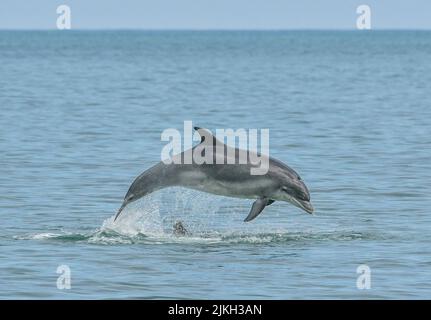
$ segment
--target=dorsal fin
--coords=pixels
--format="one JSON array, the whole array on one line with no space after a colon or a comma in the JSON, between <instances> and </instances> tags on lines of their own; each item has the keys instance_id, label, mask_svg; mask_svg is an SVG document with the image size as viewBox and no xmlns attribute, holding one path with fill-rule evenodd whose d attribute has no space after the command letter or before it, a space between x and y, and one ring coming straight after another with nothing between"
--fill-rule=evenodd
<instances>
[{"instance_id":1,"label":"dorsal fin","mask_svg":"<svg viewBox=\"0 0 431 320\"><path fill-rule=\"evenodd\" d=\"M216 139L216 138L209 130L195 126L194 129L198 132L201 137L201 139L200 144L205 143L209 143L215 146L217 142L217 141L222 144L223 144L222 142Z\"/></svg>"}]
</instances>

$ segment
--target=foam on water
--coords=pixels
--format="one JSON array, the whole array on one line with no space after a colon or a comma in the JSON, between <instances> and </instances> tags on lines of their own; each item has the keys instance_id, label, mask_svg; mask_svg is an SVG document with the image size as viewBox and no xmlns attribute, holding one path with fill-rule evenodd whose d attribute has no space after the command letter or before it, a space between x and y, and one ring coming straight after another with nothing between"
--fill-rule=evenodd
<instances>
[{"instance_id":1,"label":"foam on water","mask_svg":"<svg viewBox=\"0 0 431 320\"><path fill-rule=\"evenodd\" d=\"M279 233L259 233L255 234L241 233L227 233L223 234L218 232L194 234L189 236L177 236L173 234L165 233L148 235L139 233L132 235L128 235L117 233L111 230L98 229L94 232L85 234L83 233L45 233L24 235L13 237L17 240L49 240L79 242L84 242L92 244L114 245L121 244L169 244L176 243L183 244L188 243L193 244L254 244L277 243L291 243L333 241L348 241L361 240L386 239L383 237L377 237L370 234L351 231L352 232L344 231L346 232L335 231L331 233L326 232L322 233L291 232Z\"/></svg>"},{"instance_id":2,"label":"foam on water","mask_svg":"<svg viewBox=\"0 0 431 320\"><path fill-rule=\"evenodd\" d=\"M248 244L285 243L311 243L327 241L347 241L385 239L391 238L387 235L381 235L377 236L370 233L357 232L348 230L342 231L335 230L331 232L291 232L287 231L268 233L252 233L233 231L220 232L215 230L210 232L206 231L198 232L188 235L178 236L171 232L167 232L163 230L158 233L142 233L134 228L128 229L128 225L115 227L116 231L112 229L112 218L108 218L101 227L92 232L84 233L63 232L59 233L42 233L22 235L13 237L17 240L52 240L64 242L84 242L92 244L112 245L125 244L171 244L175 243L182 244Z\"/></svg>"},{"instance_id":3,"label":"foam on water","mask_svg":"<svg viewBox=\"0 0 431 320\"><path fill-rule=\"evenodd\" d=\"M346 241L376 239L384 239L388 235L378 235L350 230L334 230L330 231L316 230L292 231L271 225L267 226L253 227L255 224L245 224L240 221L228 222L225 228L211 224L214 214L223 214L218 211L220 206L210 201L216 197L179 188L169 194L173 200L171 205L166 207L166 202L163 198L163 193L155 193L127 206L117 220L114 221L115 214L105 220L99 228L89 232L71 232L67 231L55 232L46 232L16 236L16 240L47 240L81 242L106 245L131 244L171 244L175 243L184 244L254 244L277 243L294 243L324 241ZM184 218L188 219L184 224L190 234L184 235L176 235L173 231L173 223L179 219L183 222ZM228 212L227 216L234 216L234 213Z\"/></svg>"}]
</instances>

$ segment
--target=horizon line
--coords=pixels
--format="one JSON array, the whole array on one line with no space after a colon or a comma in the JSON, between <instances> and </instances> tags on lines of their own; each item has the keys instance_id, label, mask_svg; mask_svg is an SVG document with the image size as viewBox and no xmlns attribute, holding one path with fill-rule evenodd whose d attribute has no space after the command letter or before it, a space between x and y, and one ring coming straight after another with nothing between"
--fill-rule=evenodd
<instances>
[{"instance_id":1,"label":"horizon line","mask_svg":"<svg viewBox=\"0 0 431 320\"><path fill-rule=\"evenodd\" d=\"M0 28L0 31L69 31L67 32L74 31L197 31L201 32L212 31L260 31L264 32L279 31L358 31L362 32L379 31L431 31L431 28L374 28L368 29L346 28L136 28L120 27L118 28L115 27L111 28L74 28L61 30L56 28Z\"/></svg>"}]
</instances>

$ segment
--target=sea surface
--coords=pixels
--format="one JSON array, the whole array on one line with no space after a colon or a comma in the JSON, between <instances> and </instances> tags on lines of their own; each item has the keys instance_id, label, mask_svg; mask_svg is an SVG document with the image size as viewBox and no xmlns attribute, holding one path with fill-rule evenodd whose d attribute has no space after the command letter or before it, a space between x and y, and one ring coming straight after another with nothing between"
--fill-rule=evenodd
<instances>
[{"instance_id":1,"label":"sea surface","mask_svg":"<svg viewBox=\"0 0 431 320\"><path fill-rule=\"evenodd\" d=\"M431 32L421 31L265 31L0 31L0 299L78 299L157 298L280 299L431 299ZM182 130L185 119L205 128L268 128L270 132L270 155L283 161L299 172L309 188L316 214L310 215L287 203L275 202L251 223L243 223L253 201L217 196L180 188L164 189L128 207L117 222L112 221L133 178L160 160L162 131L170 127ZM180 220L191 234L184 236L173 235L173 224ZM70 290L66 283L70 271Z\"/></svg>"}]
</instances>

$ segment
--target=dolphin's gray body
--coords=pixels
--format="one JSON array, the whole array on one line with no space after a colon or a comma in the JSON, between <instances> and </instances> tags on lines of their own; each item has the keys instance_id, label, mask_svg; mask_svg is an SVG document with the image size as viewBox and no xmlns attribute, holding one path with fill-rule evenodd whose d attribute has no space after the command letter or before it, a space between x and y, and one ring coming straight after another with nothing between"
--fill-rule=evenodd
<instances>
[{"instance_id":1,"label":"dolphin's gray body","mask_svg":"<svg viewBox=\"0 0 431 320\"><path fill-rule=\"evenodd\" d=\"M244 221L250 221L259 215L266 206L271 204L276 200L289 202L309 213L313 213L313 208L310 202L310 194L305 184L294 170L277 160L268 157L269 167L268 172L263 175L250 175L250 169L257 166L247 160L247 164L238 164L239 149L235 149L235 164L226 164L228 155L227 149L233 149L221 143L206 130L195 127L203 139L199 145L218 142L225 147L221 150L213 147L213 158L220 157L224 158L224 164L210 164L196 164L194 160L191 164L167 164L161 162L150 168L137 177L130 187L115 218L116 219L127 205L151 193L164 188L174 186L180 186L218 195L240 198L258 199L254 202L249 214ZM186 151L174 157L184 158ZM246 151L248 155L252 152Z\"/></svg>"}]
</instances>

